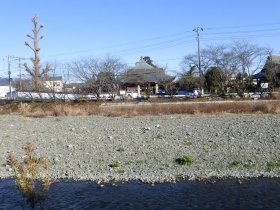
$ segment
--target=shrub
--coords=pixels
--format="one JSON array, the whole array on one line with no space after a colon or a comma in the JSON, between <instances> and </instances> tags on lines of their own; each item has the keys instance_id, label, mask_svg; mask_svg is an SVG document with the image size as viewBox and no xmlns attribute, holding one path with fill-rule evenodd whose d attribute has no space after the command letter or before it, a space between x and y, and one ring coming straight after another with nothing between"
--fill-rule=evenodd
<instances>
[{"instance_id":1,"label":"shrub","mask_svg":"<svg viewBox=\"0 0 280 210\"><path fill-rule=\"evenodd\" d=\"M11 155L8 156L8 164L10 164L14 172L14 176L17 189L18 189L26 200L29 205L34 209L37 202L41 205L45 198L49 189L51 182L48 171L48 163L46 159L41 157L37 159L34 154L34 146L30 143L26 143L23 147L24 153L25 151L25 156L23 162L18 161L15 156Z\"/></svg>"},{"instance_id":2,"label":"shrub","mask_svg":"<svg viewBox=\"0 0 280 210\"><path fill-rule=\"evenodd\" d=\"M182 156L184 157L178 158L177 157L176 162L180 165L185 165L189 166L192 165L193 161L190 157L186 156Z\"/></svg>"}]
</instances>

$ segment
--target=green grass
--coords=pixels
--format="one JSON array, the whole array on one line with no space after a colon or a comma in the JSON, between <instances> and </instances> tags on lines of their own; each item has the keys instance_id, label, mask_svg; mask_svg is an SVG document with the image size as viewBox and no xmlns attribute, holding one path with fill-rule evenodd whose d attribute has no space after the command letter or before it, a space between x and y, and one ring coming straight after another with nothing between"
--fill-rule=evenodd
<instances>
[{"instance_id":1,"label":"green grass","mask_svg":"<svg viewBox=\"0 0 280 210\"><path fill-rule=\"evenodd\" d=\"M120 163L118 162L112 162L114 163L110 164L110 167L115 168L116 168L120 166Z\"/></svg>"},{"instance_id":2,"label":"green grass","mask_svg":"<svg viewBox=\"0 0 280 210\"><path fill-rule=\"evenodd\" d=\"M272 161L268 162L266 166L266 171L270 172L274 170L276 168L280 167L280 157L279 159Z\"/></svg>"},{"instance_id":3,"label":"green grass","mask_svg":"<svg viewBox=\"0 0 280 210\"><path fill-rule=\"evenodd\" d=\"M178 163L179 165L183 165L190 166L194 163L193 162L192 158L191 158L187 156L183 156L180 158L178 158L175 160L177 164Z\"/></svg>"},{"instance_id":4,"label":"green grass","mask_svg":"<svg viewBox=\"0 0 280 210\"><path fill-rule=\"evenodd\" d=\"M138 165L142 165L148 162L145 160L136 160L136 164Z\"/></svg>"},{"instance_id":5,"label":"green grass","mask_svg":"<svg viewBox=\"0 0 280 210\"><path fill-rule=\"evenodd\" d=\"M131 165L132 163L132 161L128 161L123 164L125 165Z\"/></svg>"},{"instance_id":6,"label":"green grass","mask_svg":"<svg viewBox=\"0 0 280 210\"><path fill-rule=\"evenodd\" d=\"M241 165L242 163L242 161L235 161L231 162L229 166L232 167L236 167Z\"/></svg>"}]
</instances>

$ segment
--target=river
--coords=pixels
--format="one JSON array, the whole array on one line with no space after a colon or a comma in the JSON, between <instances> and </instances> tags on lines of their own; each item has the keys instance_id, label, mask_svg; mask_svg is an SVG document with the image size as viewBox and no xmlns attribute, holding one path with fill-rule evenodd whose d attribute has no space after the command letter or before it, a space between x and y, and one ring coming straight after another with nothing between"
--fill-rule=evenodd
<instances>
[{"instance_id":1,"label":"river","mask_svg":"<svg viewBox=\"0 0 280 210\"><path fill-rule=\"evenodd\" d=\"M175 184L169 183L151 185L135 182L110 184L106 184L101 186L91 182L80 182L61 180L52 185L44 204L44 209L60 210L63 209L88 209L86 210L98 209L191 209L280 209L280 179L272 179L262 178L260 179L251 179L243 180L231 179L219 180L197 181L181 181ZM9 209L13 210L26 209L31 209L25 201L17 191L13 180L0 180L0 209Z\"/></svg>"}]
</instances>

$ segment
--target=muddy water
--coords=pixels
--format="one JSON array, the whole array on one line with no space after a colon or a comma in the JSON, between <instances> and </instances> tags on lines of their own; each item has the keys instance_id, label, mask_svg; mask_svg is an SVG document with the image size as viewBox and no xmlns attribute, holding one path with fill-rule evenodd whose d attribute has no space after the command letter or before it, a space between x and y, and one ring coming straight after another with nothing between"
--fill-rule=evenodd
<instances>
[{"instance_id":1,"label":"muddy water","mask_svg":"<svg viewBox=\"0 0 280 210\"><path fill-rule=\"evenodd\" d=\"M87 210L96 209L280 209L280 179L266 179L255 179L239 181L234 179L226 180L198 181L184 181L174 184L160 184L152 185L137 183L119 183L115 185L108 184L101 186L94 183L88 182L61 181L52 185L49 193L44 205L44 209L89 209ZM15 189L13 180L0 180L0 209L9 209L13 210L22 209L30 209L21 196Z\"/></svg>"}]
</instances>

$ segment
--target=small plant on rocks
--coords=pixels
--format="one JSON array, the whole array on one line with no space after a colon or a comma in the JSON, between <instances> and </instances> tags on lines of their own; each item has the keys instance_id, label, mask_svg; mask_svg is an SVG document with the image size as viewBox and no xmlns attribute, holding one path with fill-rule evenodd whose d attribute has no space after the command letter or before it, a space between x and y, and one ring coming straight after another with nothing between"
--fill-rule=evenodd
<instances>
[{"instance_id":1,"label":"small plant on rocks","mask_svg":"<svg viewBox=\"0 0 280 210\"><path fill-rule=\"evenodd\" d=\"M194 163L193 162L192 158L191 158L187 156L183 156L180 158L178 158L175 160L177 164L178 163L179 165L183 165L190 166Z\"/></svg>"},{"instance_id":2,"label":"small plant on rocks","mask_svg":"<svg viewBox=\"0 0 280 210\"><path fill-rule=\"evenodd\" d=\"M120 163L118 162L114 162L108 166L111 166L109 167L116 168L120 166Z\"/></svg>"},{"instance_id":3,"label":"small plant on rocks","mask_svg":"<svg viewBox=\"0 0 280 210\"><path fill-rule=\"evenodd\" d=\"M37 159L34 154L34 146L30 143L26 143L23 147L25 154L23 162L19 162L14 155L8 155L8 163L14 171L14 175L16 187L26 200L29 205L34 209L36 204L39 203L41 206L45 199L48 191L51 184L51 180L49 176L48 163L46 159L41 157Z\"/></svg>"},{"instance_id":4,"label":"small plant on rocks","mask_svg":"<svg viewBox=\"0 0 280 210\"><path fill-rule=\"evenodd\" d=\"M136 160L136 164L138 165L142 165L148 162L145 160Z\"/></svg>"},{"instance_id":5,"label":"small plant on rocks","mask_svg":"<svg viewBox=\"0 0 280 210\"><path fill-rule=\"evenodd\" d=\"M273 171L274 169L280 167L280 158L277 160L271 161L267 163L266 171L267 170L269 172Z\"/></svg>"},{"instance_id":6,"label":"small plant on rocks","mask_svg":"<svg viewBox=\"0 0 280 210\"><path fill-rule=\"evenodd\" d=\"M122 148L120 148L116 151L120 152L124 152L125 150L125 149L121 147Z\"/></svg>"},{"instance_id":7,"label":"small plant on rocks","mask_svg":"<svg viewBox=\"0 0 280 210\"><path fill-rule=\"evenodd\" d=\"M242 164L242 162L240 161L234 161L230 163L230 167L236 167Z\"/></svg>"}]
</instances>

